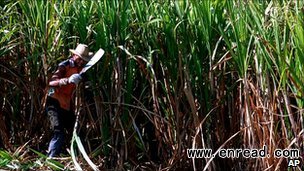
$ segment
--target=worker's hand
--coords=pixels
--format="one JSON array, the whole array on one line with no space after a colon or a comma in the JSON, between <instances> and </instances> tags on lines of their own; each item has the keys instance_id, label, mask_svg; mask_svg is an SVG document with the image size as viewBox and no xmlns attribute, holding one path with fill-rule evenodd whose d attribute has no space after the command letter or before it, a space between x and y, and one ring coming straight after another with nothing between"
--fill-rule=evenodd
<instances>
[{"instance_id":1,"label":"worker's hand","mask_svg":"<svg viewBox=\"0 0 304 171\"><path fill-rule=\"evenodd\" d=\"M74 74L70 76L68 80L68 83L73 83L77 85L81 80L83 78L79 75L81 74Z\"/></svg>"},{"instance_id":2,"label":"worker's hand","mask_svg":"<svg viewBox=\"0 0 304 171\"><path fill-rule=\"evenodd\" d=\"M59 86L66 85L67 85L68 81L69 81L68 78L63 78L61 79L60 79L58 84Z\"/></svg>"}]
</instances>

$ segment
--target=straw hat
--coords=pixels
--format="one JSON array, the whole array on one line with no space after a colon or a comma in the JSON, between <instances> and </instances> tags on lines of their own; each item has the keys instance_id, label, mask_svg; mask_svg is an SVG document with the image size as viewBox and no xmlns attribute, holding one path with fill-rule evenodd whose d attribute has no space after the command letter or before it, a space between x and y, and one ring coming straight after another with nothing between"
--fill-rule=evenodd
<instances>
[{"instance_id":1,"label":"straw hat","mask_svg":"<svg viewBox=\"0 0 304 171\"><path fill-rule=\"evenodd\" d=\"M75 50L73 49L68 50L72 53L77 55L83 59L83 60L88 62L92 56L93 54L93 52L89 52L89 49L87 45L83 44L78 44L78 45Z\"/></svg>"}]
</instances>

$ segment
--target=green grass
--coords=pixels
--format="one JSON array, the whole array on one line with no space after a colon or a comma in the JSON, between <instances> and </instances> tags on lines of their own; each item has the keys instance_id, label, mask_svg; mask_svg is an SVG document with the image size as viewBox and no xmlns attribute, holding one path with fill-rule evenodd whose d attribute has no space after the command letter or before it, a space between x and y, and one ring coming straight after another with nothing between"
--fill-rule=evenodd
<instances>
[{"instance_id":1,"label":"green grass","mask_svg":"<svg viewBox=\"0 0 304 171\"><path fill-rule=\"evenodd\" d=\"M304 42L303 1L263 1L257 0L246 2L237 0L209 1L182 0L178 1L93 0L47 1L22 0L14 1L7 0L0 3L0 83L1 87L0 133L1 145L10 151L30 140L29 147L38 151L44 151L49 139L47 119L43 112L43 96L45 87L58 62L68 57L69 51L79 43L89 44L92 51L102 48L107 52L102 60L88 72L91 84L87 92L81 95L83 106L79 109L79 126L76 130L71 148L73 165L79 168L99 167L99 169L130 170L137 168L164 169L203 169L208 160L191 160L186 157L185 150L192 147L203 148L211 148L215 151L220 148L261 148L264 144L268 147L270 155L276 148L302 148L301 141L292 141L303 136L303 106L304 80L302 76L304 64L303 55ZM217 170L233 166L238 170L247 170L254 167L260 170L279 168L287 169L285 164L272 157L242 160L243 165L237 165L242 159L225 159L213 158L208 165L208 169ZM3 151L2 163L4 168L10 165L14 157L8 151Z\"/></svg>"}]
</instances>

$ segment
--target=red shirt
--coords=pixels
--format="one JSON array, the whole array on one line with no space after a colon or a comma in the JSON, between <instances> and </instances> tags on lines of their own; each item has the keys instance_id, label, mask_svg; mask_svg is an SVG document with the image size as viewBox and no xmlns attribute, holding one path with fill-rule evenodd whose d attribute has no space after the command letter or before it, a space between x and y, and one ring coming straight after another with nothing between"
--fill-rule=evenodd
<instances>
[{"instance_id":1,"label":"red shirt","mask_svg":"<svg viewBox=\"0 0 304 171\"><path fill-rule=\"evenodd\" d=\"M58 87L51 87L56 91L50 95L49 96L59 101L60 107L66 110L71 110L71 102L75 88L76 87L75 84L70 84L68 83L67 85L63 85ZM52 77L50 81L53 81L58 80L64 78L68 78L72 75L80 72L82 68L75 66L74 62L72 58L69 59L64 61L60 63L57 70Z\"/></svg>"}]
</instances>

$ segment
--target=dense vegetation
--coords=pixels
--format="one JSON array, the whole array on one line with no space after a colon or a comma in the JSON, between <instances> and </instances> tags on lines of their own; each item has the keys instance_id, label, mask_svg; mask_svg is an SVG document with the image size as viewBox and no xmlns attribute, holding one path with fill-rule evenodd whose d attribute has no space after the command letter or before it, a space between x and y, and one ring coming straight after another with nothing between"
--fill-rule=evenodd
<instances>
[{"instance_id":1,"label":"dense vegetation","mask_svg":"<svg viewBox=\"0 0 304 171\"><path fill-rule=\"evenodd\" d=\"M181 0L177 1L99 0L3 0L0 4L0 134L0 169L87 169L132 170L138 169L149 170L174 170L178 169L209 170L266 170L286 170L288 158L276 158L272 155L275 149L299 149L303 154L303 147L304 63L304 1L270 0L254 0L250 1L236 0ZM74 131L69 157L56 160L48 160L45 156L50 135L47 119L43 107L44 92L49 78L59 62L69 56L69 49L75 48L78 42L89 44L92 52L102 48L106 51L106 55L88 74L91 81L82 86L77 95L76 112L79 116L79 125ZM265 144L270 156L265 158L230 158L222 159L218 157L194 160L187 158L187 148L209 148L215 151L219 149L238 148L261 149Z\"/></svg>"}]
</instances>

